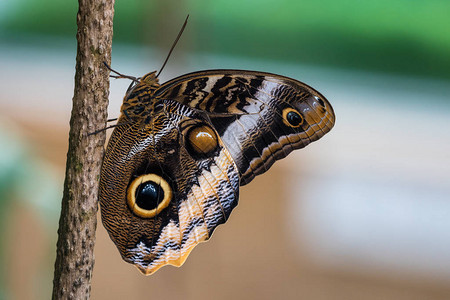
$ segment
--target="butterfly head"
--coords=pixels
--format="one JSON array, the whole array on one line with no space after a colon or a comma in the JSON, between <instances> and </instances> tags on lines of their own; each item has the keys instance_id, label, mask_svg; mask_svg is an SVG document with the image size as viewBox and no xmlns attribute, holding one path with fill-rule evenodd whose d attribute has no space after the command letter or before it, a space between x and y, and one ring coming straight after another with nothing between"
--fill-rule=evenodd
<instances>
[{"instance_id":1,"label":"butterfly head","mask_svg":"<svg viewBox=\"0 0 450 300\"><path fill-rule=\"evenodd\" d=\"M148 73L141 78L140 81L143 84L149 87L155 87L153 86L159 87L159 80L156 75L156 71L155 71Z\"/></svg>"}]
</instances>

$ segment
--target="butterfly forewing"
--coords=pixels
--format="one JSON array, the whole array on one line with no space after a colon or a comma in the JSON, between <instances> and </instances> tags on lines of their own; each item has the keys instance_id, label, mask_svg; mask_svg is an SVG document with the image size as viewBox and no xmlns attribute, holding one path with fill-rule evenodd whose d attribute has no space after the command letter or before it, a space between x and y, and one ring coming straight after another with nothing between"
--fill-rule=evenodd
<instances>
[{"instance_id":1,"label":"butterfly forewing","mask_svg":"<svg viewBox=\"0 0 450 300\"><path fill-rule=\"evenodd\" d=\"M299 81L286 77L268 73L238 70L211 70L187 74L166 82L154 92L156 97L175 99L181 103L208 113L211 120L238 166L241 178L241 185L247 184L257 175L266 172L275 161L284 157L295 149L301 148L318 139L330 131L334 125L335 119L334 111L326 98L313 88ZM288 123L296 118L300 119L301 123Z\"/></svg>"}]
</instances>

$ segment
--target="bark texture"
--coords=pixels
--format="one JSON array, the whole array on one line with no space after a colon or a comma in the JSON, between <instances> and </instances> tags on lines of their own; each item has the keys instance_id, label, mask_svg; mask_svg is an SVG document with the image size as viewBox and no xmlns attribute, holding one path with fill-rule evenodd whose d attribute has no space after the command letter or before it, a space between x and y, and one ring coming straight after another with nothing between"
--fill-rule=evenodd
<instances>
[{"instance_id":1,"label":"bark texture","mask_svg":"<svg viewBox=\"0 0 450 300\"><path fill-rule=\"evenodd\" d=\"M79 10L77 16L77 50L75 84L69 136L69 147L67 156L66 173L58 233L57 254L55 265L53 293L53 299L87 299L90 295L90 285L94 262L94 257L93 253L95 241L98 185L98 181L106 136L105 131L92 135L87 134L105 127L107 116L107 110L109 91L109 71L104 67L103 62L110 63L113 28L114 0L79 0Z\"/></svg>"}]
</instances>

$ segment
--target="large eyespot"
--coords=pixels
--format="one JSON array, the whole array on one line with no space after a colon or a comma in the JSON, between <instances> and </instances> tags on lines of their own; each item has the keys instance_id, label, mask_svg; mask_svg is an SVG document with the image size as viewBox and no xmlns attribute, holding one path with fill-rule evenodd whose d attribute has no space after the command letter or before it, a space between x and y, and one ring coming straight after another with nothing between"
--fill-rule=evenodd
<instances>
[{"instance_id":1,"label":"large eyespot","mask_svg":"<svg viewBox=\"0 0 450 300\"><path fill-rule=\"evenodd\" d=\"M213 155L218 146L218 139L216 134L214 130L209 126L204 124L200 124L199 126L194 126L188 130L186 137L186 146L188 146L188 149L193 156L199 156L201 157Z\"/></svg>"},{"instance_id":2,"label":"large eyespot","mask_svg":"<svg viewBox=\"0 0 450 300\"><path fill-rule=\"evenodd\" d=\"M127 203L132 212L138 216L144 218L151 218L159 214L162 210L168 206L172 198L172 190L167 181L160 176L155 174L147 174L138 177L132 181L128 188L127 195Z\"/></svg>"},{"instance_id":3,"label":"large eyespot","mask_svg":"<svg viewBox=\"0 0 450 300\"><path fill-rule=\"evenodd\" d=\"M283 109L282 114L284 124L290 127L296 128L300 127L303 123L304 119L300 113L296 110L292 108L287 108Z\"/></svg>"}]
</instances>

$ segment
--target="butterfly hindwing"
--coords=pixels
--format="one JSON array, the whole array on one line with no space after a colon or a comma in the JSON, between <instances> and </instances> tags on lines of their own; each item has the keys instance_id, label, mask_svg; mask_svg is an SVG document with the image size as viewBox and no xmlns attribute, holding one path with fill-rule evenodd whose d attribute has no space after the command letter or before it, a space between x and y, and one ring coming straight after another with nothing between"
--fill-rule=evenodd
<instances>
[{"instance_id":1,"label":"butterfly hindwing","mask_svg":"<svg viewBox=\"0 0 450 300\"><path fill-rule=\"evenodd\" d=\"M195 245L208 239L218 225L225 222L238 201L239 177L235 163L205 115L172 100L161 100L153 109L153 116L149 122L137 121L115 128L106 151L100 181L100 200L103 223L125 260L136 265L145 274L150 274L166 264L181 266ZM197 137L205 132L210 135L206 139ZM125 117L118 122L127 122Z\"/></svg>"}]
</instances>

